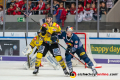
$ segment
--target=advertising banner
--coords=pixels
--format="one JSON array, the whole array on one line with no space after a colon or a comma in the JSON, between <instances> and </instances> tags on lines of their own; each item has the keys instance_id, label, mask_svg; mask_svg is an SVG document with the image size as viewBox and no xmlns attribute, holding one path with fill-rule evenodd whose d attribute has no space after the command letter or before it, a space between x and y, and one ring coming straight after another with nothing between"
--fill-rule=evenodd
<instances>
[{"instance_id":1,"label":"advertising banner","mask_svg":"<svg viewBox=\"0 0 120 80\"><path fill-rule=\"evenodd\" d=\"M110 55L111 54L116 55L120 55L120 45L114 44L91 44L91 48L92 54L109 54Z\"/></svg>"},{"instance_id":2,"label":"advertising banner","mask_svg":"<svg viewBox=\"0 0 120 80\"><path fill-rule=\"evenodd\" d=\"M11 56L19 56L19 40L0 40L0 55Z\"/></svg>"}]
</instances>

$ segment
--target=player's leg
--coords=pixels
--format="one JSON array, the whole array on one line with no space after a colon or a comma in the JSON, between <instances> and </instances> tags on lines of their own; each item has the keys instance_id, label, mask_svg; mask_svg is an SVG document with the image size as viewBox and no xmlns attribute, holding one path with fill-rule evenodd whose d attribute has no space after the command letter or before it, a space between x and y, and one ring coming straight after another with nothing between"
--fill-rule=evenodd
<instances>
[{"instance_id":1,"label":"player's leg","mask_svg":"<svg viewBox=\"0 0 120 80\"><path fill-rule=\"evenodd\" d=\"M39 48L37 52L35 65L35 69L33 73L33 74L37 74L39 69L39 65L41 64L41 60L44 55L46 54L49 49L49 45L48 45L44 43L39 47Z\"/></svg>"},{"instance_id":2,"label":"player's leg","mask_svg":"<svg viewBox=\"0 0 120 80\"><path fill-rule=\"evenodd\" d=\"M69 75L68 71L67 71L65 63L61 55L61 52L59 47L57 43L53 43L55 44L51 44L50 50L51 52L54 56L57 61L57 63L58 61L61 66L65 74L65 75Z\"/></svg>"},{"instance_id":3,"label":"player's leg","mask_svg":"<svg viewBox=\"0 0 120 80\"><path fill-rule=\"evenodd\" d=\"M36 50L35 49L34 54L38 51L37 47ZM40 66L43 66L41 64L40 62Z\"/></svg>"},{"instance_id":4,"label":"player's leg","mask_svg":"<svg viewBox=\"0 0 120 80\"><path fill-rule=\"evenodd\" d=\"M65 53L65 57L67 66L69 70L69 73L72 73L73 71L72 62L71 61L72 55Z\"/></svg>"},{"instance_id":5,"label":"player's leg","mask_svg":"<svg viewBox=\"0 0 120 80\"><path fill-rule=\"evenodd\" d=\"M94 67L93 63L87 55L84 48L82 47L76 51L77 54L80 59L81 59L86 63L87 63L88 66L91 67L92 70L94 75L94 77L97 73L96 69Z\"/></svg>"}]
</instances>

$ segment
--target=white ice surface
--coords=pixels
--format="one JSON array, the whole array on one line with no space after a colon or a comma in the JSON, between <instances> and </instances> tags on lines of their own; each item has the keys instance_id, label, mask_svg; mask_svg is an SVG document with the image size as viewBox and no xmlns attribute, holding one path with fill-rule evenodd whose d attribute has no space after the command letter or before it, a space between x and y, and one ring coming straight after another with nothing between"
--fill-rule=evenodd
<instances>
[{"instance_id":1,"label":"white ice surface","mask_svg":"<svg viewBox=\"0 0 120 80\"><path fill-rule=\"evenodd\" d=\"M63 72L62 69L58 70L55 70L51 67L40 67L39 73L36 75L38 76L36 76L32 74L33 70L25 70L23 66L24 62L19 62L11 61L7 62L9 61L0 61L0 80L120 80L120 64L101 64L102 66L102 68L97 69L98 73L118 73L118 75L116 76L99 76L95 77L89 76L76 76L76 78L65 77ZM84 67L74 67L74 71L76 71L76 73L91 73L93 72L89 69L85 69Z\"/></svg>"}]
</instances>

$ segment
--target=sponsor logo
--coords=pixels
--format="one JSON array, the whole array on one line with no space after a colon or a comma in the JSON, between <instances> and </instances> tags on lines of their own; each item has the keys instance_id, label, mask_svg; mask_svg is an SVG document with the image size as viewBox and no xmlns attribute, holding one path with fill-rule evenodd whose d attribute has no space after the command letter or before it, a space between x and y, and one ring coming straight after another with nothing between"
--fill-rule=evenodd
<instances>
[{"instance_id":1,"label":"sponsor logo","mask_svg":"<svg viewBox=\"0 0 120 80\"><path fill-rule=\"evenodd\" d=\"M16 44L15 46L14 44L13 49L16 50L17 48Z\"/></svg>"},{"instance_id":2,"label":"sponsor logo","mask_svg":"<svg viewBox=\"0 0 120 80\"><path fill-rule=\"evenodd\" d=\"M56 29L53 29L53 31L56 31Z\"/></svg>"},{"instance_id":3,"label":"sponsor logo","mask_svg":"<svg viewBox=\"0 0 120 80\"><path fill-rule=\"evenodd\" d=\"M83 56L85 53L86 52L83 52L79 54L81 55L79 56Z\"/></svg>"},{"instance_id":4,"label":"sponsor logo","mask_svg":"<svg viewBox=\"0 0 120 80\"><path fill-rule=\"evenodd\" d=\"M76 73L74 70L70 75L71 78L74 78L78 76L94 76L94 74L92 73ZM117 73L99 73L95 75L99 76L117 76L119 74Z\"/></svg>"},{"instance_id":5,"label":"sponsor logo","mask_svg":"<svg viewBox=\"0 0 120 80\"><path fill-rule=\"evenodd\" d=\"M79 41L75 41L76 45L78 42Z\"/></svg>"},{"instance_id":6,"label":"sponsor logo","mask_svg":"<svg viewBox=\"0 0 120 80\"><path fill-rule=\"evenodd\" d=\"M70 72L70 77L73 78L75 78L77 74L76 73L74 70L71 74Z\"/></svg>"},{"instance_id":7,"label":"sponsor logo","mask_svg":"<svg viewBox=\"0 0 120 80\"><path fill-rule=\"evenodd\" d=\"M120 53L120 45L106 44L91 44L91 48L92 54L114 54L119 55Z\"/></svg>"}]
</instances>

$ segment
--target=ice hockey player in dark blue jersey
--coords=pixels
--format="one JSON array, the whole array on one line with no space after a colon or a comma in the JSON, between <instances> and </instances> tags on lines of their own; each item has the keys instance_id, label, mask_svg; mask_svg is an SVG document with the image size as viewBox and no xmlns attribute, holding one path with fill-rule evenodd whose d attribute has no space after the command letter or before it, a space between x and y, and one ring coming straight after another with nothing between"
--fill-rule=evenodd
<instances>
[{"instance_id":1,"label":"ice hockey player in dark blue jersey","mask_svg":"<svg viewBox=\"0 0 120 80\"><path fill-rule=\"evenodd\" d=\"M65 53L66 64L67 64L69 71L71 74L73 71L72 62L71 61L72 55L68 53L72 53L72 54L76 53L78 55L79 59L81 59L86 63L87 63L88 66L91 67L92 71L93 71L93 75L96 76L97 74L97 72L95 68L94 67L93 63L92 62L87 55L84 48L83 49L83 45L80 40L80 39L77 35L73 33L73 27L69 26L66 28L66 31L60 33L62 34L58 35L59 40L60 39L64 39L64 40L67 45L67 49Z\"/></svg>"}]
</instances>

